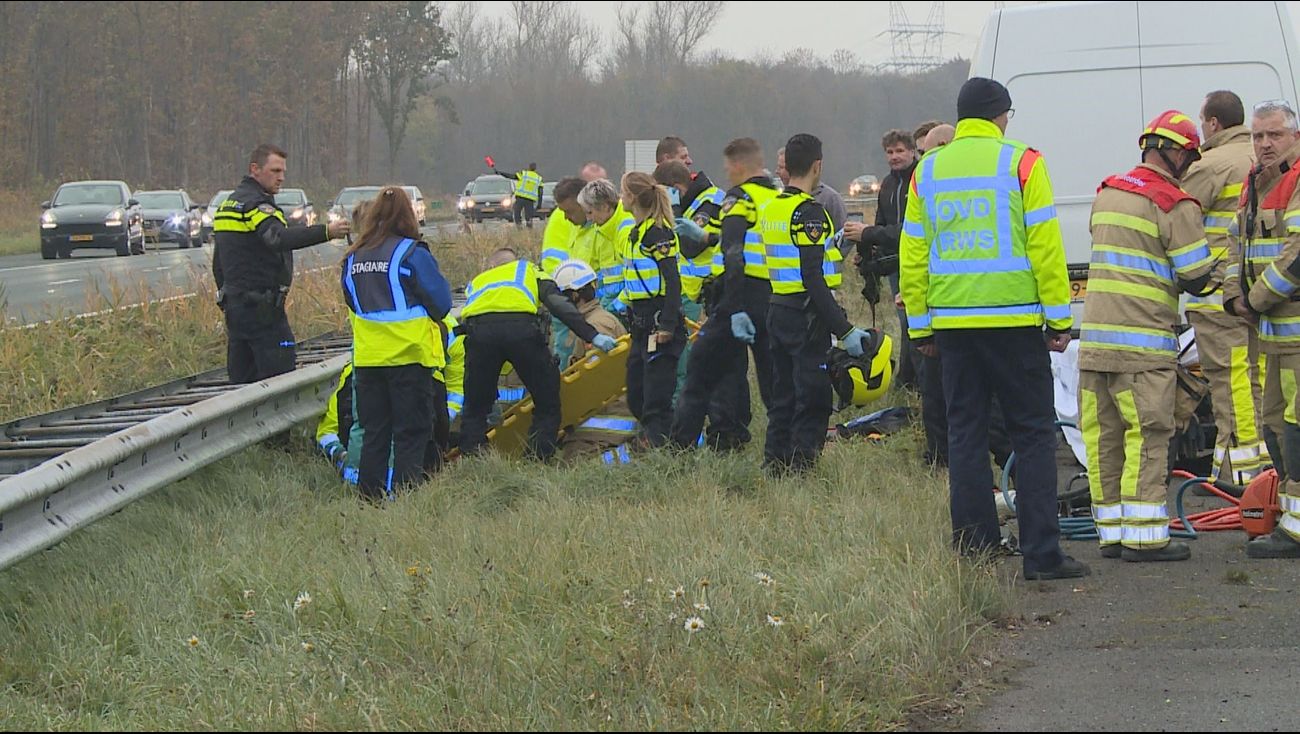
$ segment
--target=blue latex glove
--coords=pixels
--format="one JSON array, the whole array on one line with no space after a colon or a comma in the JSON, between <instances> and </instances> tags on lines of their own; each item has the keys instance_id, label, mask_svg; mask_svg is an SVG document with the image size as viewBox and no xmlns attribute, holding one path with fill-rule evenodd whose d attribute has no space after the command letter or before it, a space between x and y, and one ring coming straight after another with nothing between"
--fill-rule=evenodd
<instances>
[{"instance_id":1,"label":"blue latex glove","mask_svg":"<svg viewBox=\"0 0 1300 734\"><path fill-rule=\"evenodd\" d=\"M614 298L607 309L616 314L621 314L625 312L629 306L619 298Z\"/></svg>"},{"instance_id":2,"label":"blue latex glove","mask_svg":"<svg viewBox=\"0 0 1300 734\"><path fill-rule=\"evenodd\" d=\"M731 328L733 336L737 339L748 344L753 344L756 339L756 329L749 315L743 311L735 313L731 317Z\"/></svg>"},{"instance_id":3,"label":"blue latex glove","mask_svg":"<svg viewBox=\"0 0 1300 734\"><path fill-rule=\"evenodd\" d=\"M679 216L675 221L674 232L683 240L687 240L693 243L700 243L705 241L707 237L707 233L696 223L688 219Z\"/></svg>"},{"instance_id":4,"label":"blue latex glove","mask_svg":"<svg viewBox=\"0 0 1300 734\"><path fill-rule=\"evenodd\" d=\"M855 358L859 358L863 356L865 352L864 345L869 348L873 347L875 341L872 335L868 331L855 327L841 339L842 346L849 355Z\"/></svg>"},{"instance_id":5,"label":"blue latex glove","mask_svg":"<svg viewBox=\"0 0 1300 734\"><path fill-rule=\"evenodd\" d=\"M617 345L617 341L613 338L604 334L598 334L592 341L593 346L605 353L612 351Z\"/></svg>"}]
</instances>

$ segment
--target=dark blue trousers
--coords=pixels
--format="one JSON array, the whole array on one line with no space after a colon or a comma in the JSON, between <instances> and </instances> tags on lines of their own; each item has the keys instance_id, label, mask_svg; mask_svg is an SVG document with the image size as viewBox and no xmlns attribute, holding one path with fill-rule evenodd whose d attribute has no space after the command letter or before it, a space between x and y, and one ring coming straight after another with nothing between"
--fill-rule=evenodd
<instances>
[{"instance_id":1,"label":"dark blue trousers","mask_svg":"<svg viewBox=\"0 0 1300 734\"><path fill-rule=\"evenodd\" d=\"M1055 569L1063 560L1057 512L1056 435L1052 377L1049 357L1041 328L1028 328L950 330L936 331L936 340L943 363L943 391L947 406L949 453L950 503L954 542L963 553L996 550L1001 538L993 494L994 481L989 455L990 405L993 395L999 400L1016 458L1016 501L1025 573Z\"/></svg>"}]
</instances>

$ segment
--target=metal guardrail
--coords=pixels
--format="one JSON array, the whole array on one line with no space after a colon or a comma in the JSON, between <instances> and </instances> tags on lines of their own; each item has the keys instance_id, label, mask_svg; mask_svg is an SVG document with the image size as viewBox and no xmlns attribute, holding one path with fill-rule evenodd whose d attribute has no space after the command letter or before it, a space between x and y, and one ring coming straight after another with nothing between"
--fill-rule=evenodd
<instances>
[{"instance_id":1,"label":"metal guardrail","mask_svg":"<svg viewBox=\"0 0 1300 734\"><path fill-rule=\"evenodd\" d=\"M79 529L211 463L321 414L349 357L350 339L325 337L301 344L298 370L251 385L229 385L221 369L105 401L14 422L5 426L0 441L0 570L54 544Z\"/></svg>"}]
</instances>

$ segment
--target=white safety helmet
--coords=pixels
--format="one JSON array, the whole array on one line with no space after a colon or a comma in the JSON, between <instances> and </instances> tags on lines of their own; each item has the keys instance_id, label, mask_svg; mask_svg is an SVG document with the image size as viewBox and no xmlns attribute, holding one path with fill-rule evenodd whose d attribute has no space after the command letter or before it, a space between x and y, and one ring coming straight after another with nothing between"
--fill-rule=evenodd
<instances>
[{"instance_id":1,"label":"white safety helmet","mask_svg":"<svg viewBox=\"0 0 1300 734\"><path fill-rule=\"evenodd\" d=\"M563 262L557 267L554 273L554 280L558 288L562 291L574 291L579 290L589 284L595 283L597 276L593 269L586 263L580 260L571 259Z\"/></svg>"}]
</instances>

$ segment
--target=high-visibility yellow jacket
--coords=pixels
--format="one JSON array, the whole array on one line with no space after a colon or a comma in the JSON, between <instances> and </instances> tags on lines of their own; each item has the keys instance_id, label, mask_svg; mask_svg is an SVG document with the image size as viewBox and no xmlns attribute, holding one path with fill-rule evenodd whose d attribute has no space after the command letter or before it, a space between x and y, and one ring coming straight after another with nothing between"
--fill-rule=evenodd
<instances>
[{"instance_id":1,"label":"high-visibility yellow jacket","mask_svg":"<svg viewBox=\"0 0 1300 734\"><path fill-rule=\"evenodd\" d=\"M589 225L589 231L579 233L572 249L572 258L587 262L598 275L597 295L603 298L618 294L623 289L624 273L624 255L635 220L619 203L610 218L603 224Z\"/></svg>"},{"instance_id":2,"label":"high-visibility yellow jacket","mask_svg":"<svg viewBox=\"0 0 1300 734\"><path fill-rule=\"evenodd\" d=\"M519 171L516 175L516 182L514 194L517 198L533 202L538 202L540 195L540 190L543 184L543 181L540 175L534 171L529 170Z\"/></svg>"},{"instance_id":3,"label":"high-visibility yellow jacket","mask_svg":"<svg viewBox=\"0 0 1300 734\"><path fill-rule=\"evenodd\" d=\"M528 260L517 260L490 269L476 276L470 283L466 291L467 301L460 314L462 321L481 314L504 313L537 314L539 310L539 297L538 278L546 277Z\"/></svg>"},{"instance_id":4,"label":"high-visibility yellow jacket","mask_svg":"<svg viewBox=\"0 0 1300 734\"><path fill-rule=\"evenodd\" d=\"M382 244L355 251L343 263L341 279L351 317L353 336L353 361L356 367L387 367L417 364L432 368L442 367L445 358L441 336L433 319L444 317L451 295L439 273L436 287L446 293L427 295L415 279L419 257L430 263L434 263L424 244L411 239L394 236L387 238Z\"/></svg>"},{"instance_id":5,"label":"high-visibility yellow jacket","mask_svg":"<svg viewBox=\"0 0 1300 734\"><path fill-rule=\"evenodd\" d=\"M782 193L770 200L760 208L758 215L766 262L773 293L777 295L796 295L807 291L801 271L799 248L804 247L818 247L822 249L822 275L829 289L837 289L843 281L840 266L842 255L833 243L834 225L824 207L806 193L800 191L796 194Z\"/></svg>"},{"instance_id":6,"label":"high-visibility yellow jacket","mask_svg":"<svg viewBox=\"0 0 1300 734\"><path fill-rule=\"evenodd\" d=\"M900 242L900 281L912 339L931 337L933 330L1041 326L1064 332L1071 327L1070 292L1064 252L1050 181L1040 154L1021 143L1004 138L998 127L988 120L968 119L959 122L953 142L926 154L913 176Z\"/></svg>"},{"instance_id":7,"label":"high-visibility yellow jacket","mask_svg":"<svg viewBox=\"0 0 1300 734\"><path fill-rule=\"evenodd\" d=\"M563 262L572 258L572 248L580 227L570 222L564 212L557 207L548 217L543 236L542 247L541 268L549 274L554 275L555 269Z\"/></svg>"}]
</instances>

